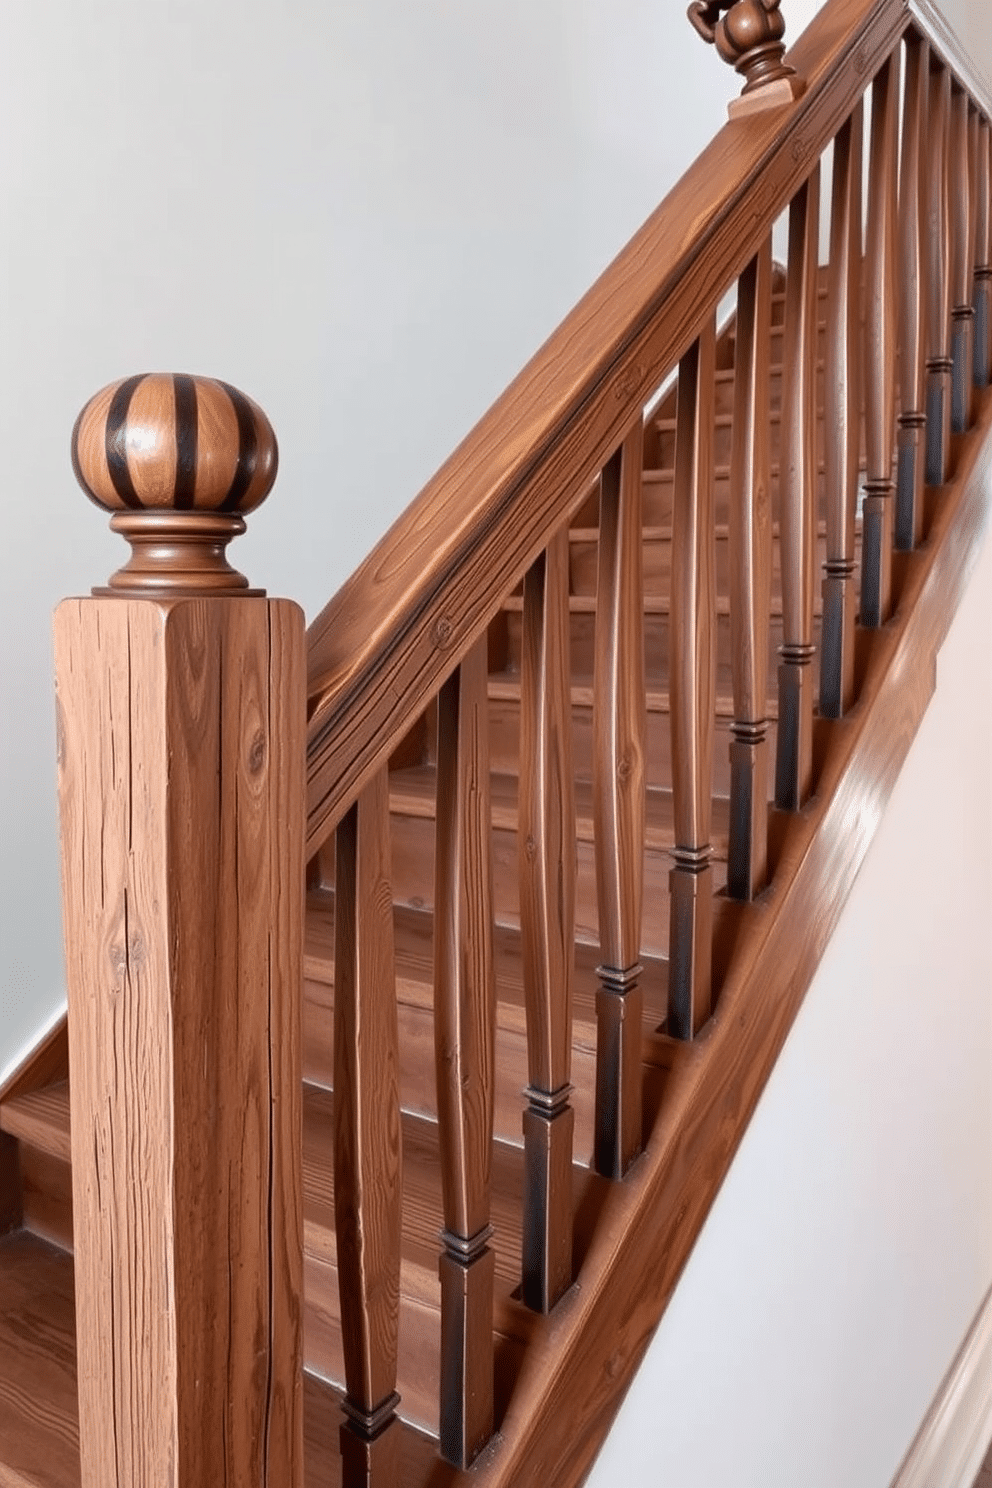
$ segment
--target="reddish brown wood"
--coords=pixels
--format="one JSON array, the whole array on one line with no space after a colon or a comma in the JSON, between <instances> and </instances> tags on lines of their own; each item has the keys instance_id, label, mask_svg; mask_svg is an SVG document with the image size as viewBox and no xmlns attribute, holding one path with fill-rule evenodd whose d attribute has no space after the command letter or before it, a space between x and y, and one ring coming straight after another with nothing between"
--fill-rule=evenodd
<instances>
[{"instance_id":1,"label":"reddish brown wood","mask_svg":"<svg viewBox=\"0 0 992 1488\"><path fill-rule=\"evenodd\" d=\"M720 56L744 77L745 83L737 108L731 105L730 118L792 101L803 92L805 85L795 74L795 69L784 61L785 21L780 9L781 0L693 0L688 9L689 20L704 40L715 45Z\"/></svg>"},{"instance_id":2,"label":"reddish brown wood","mask_svg":"<svg viewBox=\"0 0 992 1488\"><path fill-rule=\"evenodd\" d=\"M639 957L642 913L645 806L646 707L643 643L643 568L642 505L643 423L639 418L601 475L593 723L593 793L601 983L597 998L597 1042L595 1166L602 1175L620 1179L641 1147L641 1036L643 1009Z\"/></svg>"},{"instance_id":3,"label":"reddish brown wood","mask_svg":"<svg viewBox=\"0 0 992 1488\"><path fill-rule=\"evenodd\" d=\"M568 532L562 529L531 568L524 581L519 820L520 906L529 1065L528 1106L524 1116L526 1167L523 1268L523 1297L528 1306L544 1312L552 1308L572 1282L571 1164L574 1116L570 1102L571 1038L576 853L571 742L571 712L568 634Z\"/></svg>"},{"instance_id":4,"label":"reddish brown wood","mask_svg":"<svg viewBox=\"0 0 992 1488\"><path fill-rule=\"evenodd\" d=\"M861 624L878 627L887 620L891 606L891 559L893 543L893 467L897 293L896 262L897 121L899 81L896 57L877 74L872 87L872 112L865 264L866 303L865 332L865 394L866 472L862 535Z\"/></svg>"},{"instance_id":5,"label":"reddish brown wood","mask_svg":"<svg viewBox=\"0 0 992 1488\"><path fill-rule=\"evenodd\" d=\"M304 658L302 613L288 602L238 598L160 601L99 598L64 602L55 618L60 790L70 1043L82 1478L85 1488L144 1482L297 1485L302 1483L302 1239L300 1007L302 975Z\"/></svg>"},{"instance_id":6,"label":"reddish brown wood","mask_svg":"<svg viewBox=\"0 0 992 1488\"><path fill-rule=\"evenodd\" d=\"M783 348L780 505L783 635L778 680L779 707L775 801L780 809L797 810L803 806L811 789L812 763L814 569L815 565L817 271L819 232L819 166L790 205L789 239Z\"/></svg>"},{"instance_id":7,"label":"reddish brown wood","mask_svg":"<svg viewBox=\"0 0 992 1488\"><path fill-rule=\"evenodd\" d=\"M0 1131L0 1236L20 1226L22 1214L18 1142L12 1136Z\"/></svg>"},{"instance_id":8,"label":"reddish brown wood","mask_svg":"<svg viewBox=\"0 0 992 1488\"><path fill-rule=\"evenodd\" d=\"M397 1442L397 1351L401 1240L401 1145L398 1085L398 1042L390 870L388 782L384 771L372 781L338 827L336 840L334 1096L335 1221L341 1323L347 1391L343 1406L347 1419L340 1434L345 1488L390 1488L395 1481Z\"/></svg>"},{"instance_id":9,"label":"reddish brown wood","mask_svg":"<svg viewBox=\"0 0 992 1488\"><path fill-rule=\"evenodd\" d=\"M668 1032L677 1039L693 1039L709 1016L712 1002L712 932L711 789L715 702L715 627L713 437L715 361L715 320L711 315L700 338L682 358L679 369L672 526L672 569L670 631L670 682L675 865L670 874L671 920L669 955Z\"/></svg>"},{"instance_id":10,"label":"reddish brown wood","mask_svg":"<svg viewBox=\"0 0 992 1488\"><path fill-rule=\"evenodd\" d=\"M951 234L952 320L951 339L952 373L951 426L954 433L964 432L970 425L972 417L974 345L973 277L974 271L974 189L970 157L974 152L970 147L969 96L964 90L953 89L951 104L950 143L948 189L952 211Z\"/></svg>"},{"instance_id":11,"label":"reddish brown wood","mask_svg":"<svg viewBox=\"0 0 992 1488\"><path fill-rule=\"evenodd\" d=\"M947 162L951 78L948 71L938 61L930 70L926 174L928 185L927 223L926 350L927 381L926 396L926 481L928 485L941 485L947 481L950 439L952 362L950 350L951 291Z\"/></svg>"},{"instance_id":12,"label":"reddish brown wood","mask_svg":"<svg viewBox=\"0 0 992 1488\"><path fill-rule=\"evenodd\" d=\"M440 692L438 713L434 944L435 1044L439 1136L444 1204L444 1253L440 1264L442 1295L440 1444L443 1457L466 1468L490 1438L493 1426L493 1296L494 1256L491 1247L490 1183L494 1112L496 1003L494 969L488 730L487 647L478 642Z\"/></svg>"},{"instance_id":13,"label":"reddish brown wood","mask_svg":"<svg viewBox=\"0 0 992 1488\"><path fill-rule=\"evenodd\" d=\"M730 609L734 719L731 728L731 801L728 858L728 892L735 898L752 899L764 889L767 865L768 740L767 735L768 658L772 555L772 528L769 449L769 404L772 250L770 238L738 281L729 527Z\"/></svg>"},{"instance_id":14,"label":"reddish brown wood","mask_svg":"<svg viewBox=\"0 0 992 1488\"><path fill-rule=\"evenodd\" d=\"M856 510L861 448L861 259L863 109L860 103L834 145L824 391L824 431L826 550L822 586L823 608L819 705L822 716L842 717L854 703L855 549Z\"/></svg>"},{"instance_id":15,"label":"reddish brown wood","mask_svg":"<svg viewBox=\"0 0 992 1488\"><path fill-rule=\"evenodd\" d=\"M988 386L992 372L992 260L990 249L990 174L992 167L990 156L990 123L984 116L979 117L975 172L976 192L975 235L975 278L973 302L975 314L974 367L973 375L975 387Z\"/></svg>"},{"instance_id":16,"label":"reddish brown wood","mask_svg":"<svg viewBox=\"0 0 992 1488\"><path fill-rule=\"evenodd\" d=\"M928 99L929 49L927 42L914 33L908 33L905 46L906 63L903 106L899 212L900 353L900 406L897 441L896 546L903 551L913 549L922 538L925 432L925 371L923 355L923 250L925 182L923 168Z\"/></svg>"}]
</instances>

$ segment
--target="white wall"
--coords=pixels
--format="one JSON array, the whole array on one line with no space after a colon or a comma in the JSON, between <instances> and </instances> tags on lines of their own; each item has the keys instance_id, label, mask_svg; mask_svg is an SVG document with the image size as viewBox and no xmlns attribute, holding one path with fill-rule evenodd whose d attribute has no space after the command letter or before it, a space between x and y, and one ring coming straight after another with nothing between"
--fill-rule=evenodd
<instances>
[{"instance_id":1,"label":"white wall","mask_svg":"<svg viewBox=\"0 0 992 1488\"><path fill-rule=\"evenodd\" d=\"M64 997L58 906L50 611L59 599L105 581L124 549L72 482L68 437L80 404L107 381L136 370L183 369L221 375L253 394L271 415L281 441L282 473L274 494L234 553L255 584L298 598L313 615L635 229L720 124L735 79L664 0L383 0L373 6L358 0L170 0L170 4L56 0L56 5L7 7L0 70L0 253L0 447L4 451L5 527L0 553L0 1078Z\"/></svg>"}]
</instances>

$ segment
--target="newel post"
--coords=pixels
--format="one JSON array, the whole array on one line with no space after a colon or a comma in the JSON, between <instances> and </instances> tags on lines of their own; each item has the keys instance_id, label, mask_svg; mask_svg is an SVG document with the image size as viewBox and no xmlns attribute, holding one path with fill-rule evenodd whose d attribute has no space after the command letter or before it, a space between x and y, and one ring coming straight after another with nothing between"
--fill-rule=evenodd
<instances>
[{"instance_id":1,"label":"newel post","mask_svg":"<svg viewBox=\"0 0 992 1488\"><path fill-rule=\"evenodd\" d=\"M185 376L147 376L112 385L85 405L72 435L73 466L79 482L133 546L130 562L90 597L64 601L55 616L63 894L69 1001L73 1191L82 1488L302 1488L302 1152L300 1031L302 982L305 659L302 613L288 600L269 600L226 564L225 547L272 486L278 462L274 434L262 410L227 384Z\"/></svg>"},{"instance_id":2,"label":"newel post","mask_svg":"<svg viewBox=\"0 0 992 1488\"><path fill-rule=\"evenodd\" d=\"M780 11L781 0L693 0L686 11L690 22L704 40L714 45L720 56L745 79L741 96L728 104L728 116L733 119L790 103L805 91L806 83L784 59L785 20Z\"/></svg>"}]
</instances>

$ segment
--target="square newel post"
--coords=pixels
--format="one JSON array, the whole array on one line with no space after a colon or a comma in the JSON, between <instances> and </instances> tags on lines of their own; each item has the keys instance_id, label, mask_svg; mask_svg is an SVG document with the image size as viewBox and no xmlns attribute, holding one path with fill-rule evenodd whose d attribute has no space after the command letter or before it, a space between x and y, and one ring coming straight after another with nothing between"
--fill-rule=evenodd
<instances>
[{"instance_id":1,"label":"square newel post","mask_svg":"<svg viewBox=\"0 0 992 1488\"><path fill-rule=\"evenodd\" d=\"M73 434L73 465L80 483L133 545L131 561L93 596L63 602L55 617L64 920L68 977L77 1338L82 1488L302 1488L302 1216L301 1023L305 729L305 649L302 613L289 601L267 599L227 565L224 547L271 488L277 461L274 435L262 411L236 390L206 379L149 375L106 388L85 406Z\"/></svg>"}]
</instances>

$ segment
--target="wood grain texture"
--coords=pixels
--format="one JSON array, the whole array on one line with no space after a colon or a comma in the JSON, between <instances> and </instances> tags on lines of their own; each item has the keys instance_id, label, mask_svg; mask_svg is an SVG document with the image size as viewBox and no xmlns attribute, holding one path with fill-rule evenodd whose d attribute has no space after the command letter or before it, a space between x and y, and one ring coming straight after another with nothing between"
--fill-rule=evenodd
<instances>
[{"instance_id":1,"label":"wood grain texture","mask_svg":"<svg viewBox=\"0 0 992 1488\"><path fill-rule=\"evenodd\" d=\"M974 262L974 189L972 171L974 151L971 144L969 98L967 92L954 88L952 92L950 133L949 178L948 186L951 205L952 391L951 423L954 432L964 432L971 424L974 347L974 311L972 301Z\"/></svg>"},{"instance_id":2,"label":"wood grain texture","mask_svg":"<svg viewBox=\"0 0 992 1488\"><path fill-rule=\"evenodd\" d=\"M990 124L986 117L980 115L976 153L975 179L976 187L975 250L974 254L975 278L973 303L975 314L975 349L973 374L975 386L980 388L988 385L992 371L992 267L990 247L990 175L992 171L992 160L990 156Z\"/></svg>"},{"instance_id":3,"label":"wood grain texture","mask_svg":"<svg viewBox=\"0 0 992 1488\"><path fill-rule=\"evenodd\" d=\"M527 1027L529 1078L524 1128L530 1178L525 1199L523 1279L525 1301L546 1311L571 1283L571 1152L573 1116L570 1106L572 996L574 972L576 851L571 734L567 530L561 530L534 563L524 579L518 853L521 934Z\"/></svg>"},{"instance_id":4,"label":"wood grain texture","mask_svg":"<svg viewBox=\"0 0 992 1488\"><path fill-rule=\"evenodd\" d=\"M434 946L435 1050L445 1252L441 1260L442 1305L440 1435L442 1455L466 1468L488 1441L493 1428L493 1300L490 1187L495 1097L496 996L493 949L493 910L488 733L488 661L485 641L478 643L441 690L438 706Z\"/></svg>"},{"instance_id":5,"label":"wood grain texture","mask_svg":"<svg viewBox=\"0 0 992 1488\"><path fill-rule=\"evenodd\" d=\"M303 615L289 602L246 600L149 602L94 598L63 603L55 615L60 794L72 1081L72 1139L83 1483L101 1487L145 1481L298 1484L302 1481L302 1223L299 1023L302 974Z\"/></svg>"},{"instance_id":6,"label":"wood grain texture","mask_svg":"<svg viewBox=\"0 0 992 1488\"><path fill-rule=\"evenodd\" d=\"M0 1239L0 1485L4 1488L79 1488L80 1482L73 1275L72 1258L23 1232Z\"/></svg>"},{"instance_id":7,"label":"wood grain texture","mask_svg":"<svg viewBox=\"0 0 992 1488\"><path fill-rule=\"evenodd\" d=\"M639 418L604 470L601 481L594 676L592 782L600 955L598 1009L595 1164L601 1175L621 1178L641 1146L641 1036L643 997L639 990L645 830L646 718L643 630L643 545L642 516L643 422Z\"/></svg>"},{"instance_id":8,"label":"wood grain texture","mask_svg":"<svg viewBox=\"0 0 992 1488\"><path fill-rule=\"evenodd\" d=\"M535 1339L500 1427L499 1454L475 1477L480 1488L511 1482L553 1482L556 1488L575 1488L583 1481L675 1284L832 933L933 690L935 661L989 524L992 471L992 396L987 391L978 399L977 426L957 447L957 480L935 505L925 547L905 557L898 611L889 624L866 641L860 706L847 718L823 723L824 762L816 797L803 814L790 818L769 891L759 905L739 907L739 936L722 984L720 1001L705 1038L690 1047L669 1081L643 1157L622 1185L613 1185L583 1265L582 1284Z\"/></svg>"},{"instance_id":9,"label":"wood grain texture","mask_svg":"<svg viewBox=\"0 0 992 1488\"><path fill-rule=\"evenodd\" d=\"M68 1031L67 1018L62 1015L17 1069L13 1071L0 1091L0 1108L7 1100L27 1092L42 1089L47 1085L68 1080Z\"/></svg>"},{"instance_id":10,"label":"wood grain texture","mask_svg":"<svg viewBox=\"0 0 992 1488\"><path fill-rule=\"evenodd\" d=\"M812 682L815 549L816 445L816 412L817 268L819 233L819 166L790 204L785 326L783 339L782 472L780 499L783 635L779 673L779 723L777 739L775 803L782 810L800 810L810 793L812 778Z\"/></svg>"},{"instance_id":11,"label":"wood grain texture","mask_svg":"<svg viewBox=\"0 0 992 1488\"><path fill-rule=\"evenodd\" d=\"M769 445L769 409L772 246L770 237L738 281L734 403L731 466L731 504L729 517L730 609L734 719L731 728L731 799L728 856L728 891L734 898L751 899L764 888L767 864L768 743L767 727L769 628L772 563L772 526Z\"/></svg>"},{"instance_id":12,"label":"wood grain texture","mask_svg":"<svg viewBox=\"0 0 992 1488\"><path fill-rule=\"evenodd\" d=\"M694 1038L711 1010L711 788L715 701L715 580L714 571L713 412L715 365L715 320L711 317L700 337L681 360L679 370L672 527L673 539L670 634L670 679L674 834L669 955L668 1031L676 1038Z\"/></svg>"},{"instance_id":13,"label":"wood grain texture","mask_svg":"<svg viewBox=\"0 0 992 1488\"><path fill-rule=\"evenodd\" d=\"M66 1116L69 1098L68 1082L62 1082L13 1098L0 1107L0 1129L65 1162L71 1161L70 1132Z\"/></svg>"},{"instance_id":14,"label":"wood grain texture","mask_svg":"<svg viewBox=\"0 0 992 1488\"><path fill-rule=\"evenodd\" d=\"M348 1414L367 1438L377 1435L395 1418L401 1234L401 1181L402 1159L398 1090L398 1043L388 820L388 787L384 771L372 781L338 827L336 846L334 1114L335 1221Z\"/></svg>"},{"instance_id":15,"label":"wood grain texture","mask_svg":"<svg viewBox=\"0 0 992 1488\"><path fill-rule=\"evenodd\" d=\"M927 263L926 303L927 427L926 462L926 484L941 485L947 480L951 421L951 376L952 366L950 340L951 288L949 225L948 141L952 79L945 68L932 62L930 70L926 173L928 183L926 259Z\"/></svg>"},{"instance_id":16,"label":"wood grain texture","mask_svg":"<svg viewBox=\"0 0 992 1488\"><path fill-rule=\"evenodd\" d=\"M725 127L639 233L311 626L308 857L314 852L367 779L406 732L559 526L565 522L656 386L696 337L713 304L759 249L771 223L809 173L809 162L832 139L864 91L865 80L896 43L906 23L905 0L831 0L797 42L790 60L808 80L807 92L790 110L788 130L776 111Z\"/></svg>"},{"instance_id":17,"label":"wood grain texture","mask_svg":"<svg viewBox=\"0 0 992 1488\"><path fill-rule=\"evenodd\" d=\"M900 551L912 550L922 537L924 477L925 405L925 371L923 345L923 302L924 298L923 245L925 182L923 175L924 149L928 107L929 48L926 42L910 33L906 39L899 202L900 363L900 409L898 422L895 542Z\"/></svg>"}]
</instances>

